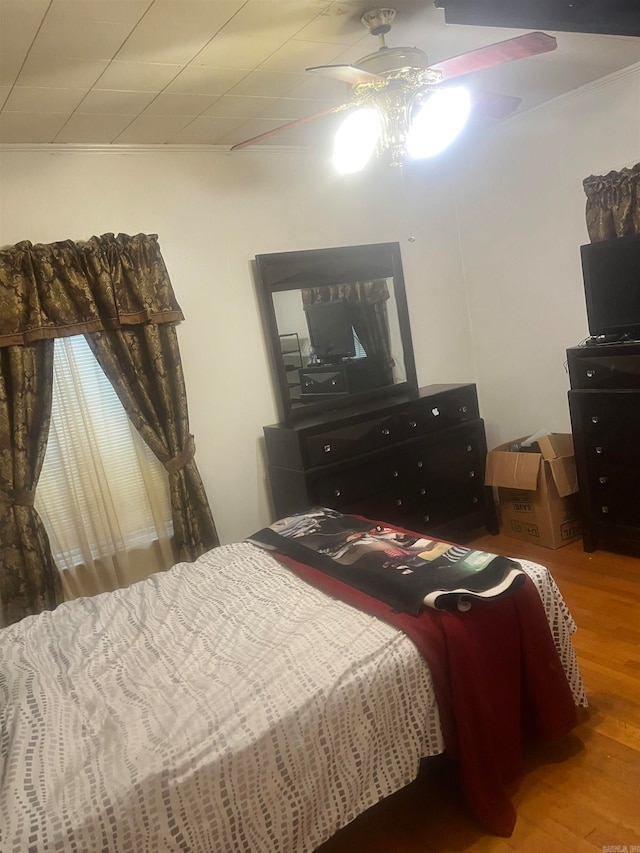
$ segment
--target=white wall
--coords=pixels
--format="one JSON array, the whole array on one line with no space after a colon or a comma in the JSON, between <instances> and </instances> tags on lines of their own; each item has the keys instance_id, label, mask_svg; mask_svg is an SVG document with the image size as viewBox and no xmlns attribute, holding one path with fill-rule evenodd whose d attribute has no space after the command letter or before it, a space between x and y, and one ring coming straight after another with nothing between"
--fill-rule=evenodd
<instances>
[{"instance_id":1,"label":"white wall","mask_svg":"<svg viewBox=\"0 0 640 853\"><path fill-rule=\"evenodd\" d=\"M261 440L263 426L277 417L252 275L252 259L257 253L394 240L401 243L419 383L477 381L490 446L541 427L562 431L569 430L565 350L588 335L578 247L587 240L582 179L640 161L640 68L636 68L502 125L493 135L444 160L406 171L383 169L346 179L334 176L326 163L311 155L182 149L0 148L0 245L85 238L110 231L157 233L186 322L178 327L198 462L223 543L239 539L271 520Z\"/></svg>"},{"instance_id":2,"label":"white wall","mask_svg":"<svg viewBox=\"0 0 640 853\"><path fill-rule=\"evenodd\" d=\"M329 165L310 155L239 152L233 155L213 149L89 149L69 147L50 148L0 147L0 246L22 241L49 242L66 239L81 240L103 232L156 233L186 320L178 329L189 402L191 427L197 440L197 459L223 543L240 539L271 520L261 440L263 427L277 418L252 275L252 258L258 253L397 240L401 245L420 384L443 381L473 381L471 351L461 273L453 197L446 171L435 163L406 176L390 168L347 179L334 176Z\"/></svg>"},{"instance_id":3,"label":"white wall","mask_svg":"<svg viewBox=\"0 0 640 853\"><path fill-rule=\"evenodd\" d=\"M567 397L569 382L565 369L566 349L581 342L588 334L579 246L588 241L582 180L592 174L601 174L640 162L640 65L508 122L471 152L458 178L457 193L462 250L478 387L490 447L544 427L554 431L570 431Z\"/></svg>"}]
</instances>

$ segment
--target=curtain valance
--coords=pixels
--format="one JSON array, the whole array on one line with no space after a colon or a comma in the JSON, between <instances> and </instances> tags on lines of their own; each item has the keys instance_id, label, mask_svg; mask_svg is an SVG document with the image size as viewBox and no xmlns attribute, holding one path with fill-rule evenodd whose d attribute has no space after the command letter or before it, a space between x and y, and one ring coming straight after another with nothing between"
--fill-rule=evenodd
<instances>
[{"instance_id":1,"label":"curtain valance","mask_svg":"<svg viewBox=\"0 0 640 853\"><path fill-rule=\"evenodd\" d=\"M34 244L24 241L0 252L0 346L20 345L40 340L148 323L175 323L185 318L175 298L168 273L161 254L156 235L139 234L134 236L108 233L101 236L95 236L84 242L63 241L50 244Z\"/></svg>"},{"instance_id":2,"label":"curtain valance","mask_svg":"<svg viewBox=\"0 0 640 853\"><path fill-rule=\"evenodd\" d=\"M640 233L640 163L632 167L623 169L618 172L612 171L603 176L592 175L584 180L583 185L587 197L586 212L587 227L591 242Z\"/></svg>"},{"instance_id":3,"label":"curtain valance","mask_svg":"<svg viewBox=\"0 0 640 853\"><path fill-rule=\"evenodd\" d=\"M336 284L319 287L302 288L302 301L304 307L320 302L342 300L353 303L365 303L372 304L388 300L390 295L386 278L377 280Z\"/></svg>"}]
</instances>

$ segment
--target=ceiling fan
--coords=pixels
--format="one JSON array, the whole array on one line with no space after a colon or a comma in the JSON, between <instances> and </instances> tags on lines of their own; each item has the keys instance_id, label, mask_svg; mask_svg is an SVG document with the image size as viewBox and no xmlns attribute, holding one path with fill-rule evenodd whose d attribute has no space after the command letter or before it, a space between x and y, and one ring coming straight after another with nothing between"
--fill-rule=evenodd
<instances>
[{"instance_id":1,"label":"ceiling fan","mask_svg":"<svg viewBox=\"0 0 640 853\"><path fill-rule=\"evenodd\" d=\"M402 165L407 155L419 158L439 153L461 131L471 112L497 119L503 118L515 111L521 102L520 98L492 93L474 92L449 84L452 80L489 67L554 50L557 45L556 38L541 32L533 32L471 51L435 64L429 64L427 55L417 47L388 47L384 37L390 30L396 14L395 9L381 8L365 12L360 19L370 34L379 38L379 50L360 58L354 65L340 64L311 67L307 71L326 75L351 85L352 96L349 102L293 121L233 145L231 151L254 144L290 128L342 111L350 111L336 135L333 161L340 172L356 171L363 167L375 150L380 154L388 153L391 165Z\"/></svg>"}]
</instances>

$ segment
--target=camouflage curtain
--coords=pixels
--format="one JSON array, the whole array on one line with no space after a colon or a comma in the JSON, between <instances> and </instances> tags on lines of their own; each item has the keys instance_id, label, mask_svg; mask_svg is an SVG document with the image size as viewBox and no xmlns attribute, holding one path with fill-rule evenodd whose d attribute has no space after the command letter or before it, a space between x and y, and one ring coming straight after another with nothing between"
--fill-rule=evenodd
<instances>
[{"instance_id":1,"label":"camouflage curtain","mask_svg":"<svg viewBox=\"0 0 640 853\"><path fill-rule=\"evenodd\" d=\"M51 244L32 244L26 240L0 252L0 346L27 343L34 340L53 338L142 323L174 323L183 319L155 235L139 234L135 236L106 234L83 242L64 241Z\"/></svg>"},{"instance_id":2,"label":"camouflage curtain","mask_svg":"<svg viewBox=\"0 0 640 853\"><path fill-rule=\"evenodd\" d=\"M301 289L303 307L326 301L343 300L350 303L373 303L386 302L390 297L387 280L383 278L370 281L352 282L311 287L306 287Z\"/></svg>"},{"instance_id":3,"label":"camouflage curtain","mask_svg":"<svg viewBox=\"0 0 640 853\"><path fill-rule=\"evenodd\" d=\"M588 231L591 242L596 242L612 238L640 233L640 163L633 167L624 169L618 172L612 171L603 176L592 175L584 180L583 185L587 197L586 210L586 218Z\"/></svg>"},{"instance_id":4,"label":"camouflage curtain","mask_svg":"<svg viewBox=\"0 0 640 853\"><path fill-rule=\"evenodd\" d=\"M174 546L178 560L193 560L219 543L212 515L194 458L195 448L193 436L189 432L186 392L175 327L170 324L155 325L147 324L94 333L86 336L89 345L116 392L134 426L168 472L174 530Z\"/></svg>"},{"instance_id":5,"label":"camouflage curtain","mask_svg":"<svg viewBox=\"0 0 640 853\"><path fill-rule=\"evenodd\" d=\"M169 473L176 544L181 559L192 559L219 542L204 490L193 456L193 439L189 434L186 396L174 324L183 319L155 235L107 234L80 243L69 241L35 245L27 241L0 251L0 351L2 370L0 397L0 598L6 624L56 604L60 598L60 584L44 528L32 504L46 448L51 408L53 351L53 338L84 333L119 395L127 413Z\"/></svg>"},{"instance_id":6,"label":"camouflage curtain","mask_svg":"<svg viewBox=\"0 0 640 853\"><path fill-rule=\"evenodd\" d=\"M52 608L62 599L60 579L50 551L48 537L41 520L33 505L35 491L45 454L51 411L53 360L53 342L47 340L21 346L0 347L0 602L2 606L0 624L8 625L28 615Z\"/></svg>"}]
</instances>

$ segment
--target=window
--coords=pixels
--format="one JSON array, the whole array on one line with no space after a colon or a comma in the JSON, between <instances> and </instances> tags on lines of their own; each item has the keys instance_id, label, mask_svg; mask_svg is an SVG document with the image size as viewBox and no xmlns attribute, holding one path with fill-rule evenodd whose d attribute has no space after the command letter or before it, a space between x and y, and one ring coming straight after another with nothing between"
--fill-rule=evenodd
<instances>
[{"instance_id":1,"label":"window","mask_svg":"<svg viewBox=\"0 0 640 853\"><path fill-rule=\"evenodd\" d=\"M167 568L174 562L170 542L173 533L167 475L163 466L142 440L130 422L113 388L95 358L83 336L55 340L52 416L46 455L36 494L36 506L46 527L55 561L61 572L67 598L79 593L66 588L66 575L81 567L85 575L92 571L111 576L79 592L84 594L125 585L159 569Z\"/></svg>"},{"instance_id":2,"label":"window","mask_svg":"<svg viewBox=\"0 0 640 853\"><path fill-rule=\"evenodd\" d=\"M353 331L353 335L355 351L355 358L366 358L366 352L359 339L354 329Z\"/></svg>"}]
</instances>

